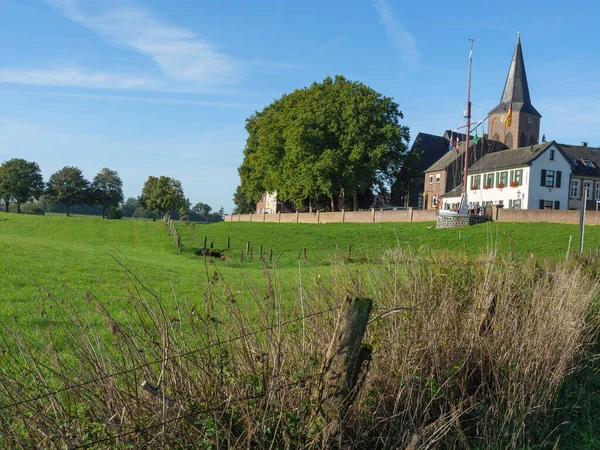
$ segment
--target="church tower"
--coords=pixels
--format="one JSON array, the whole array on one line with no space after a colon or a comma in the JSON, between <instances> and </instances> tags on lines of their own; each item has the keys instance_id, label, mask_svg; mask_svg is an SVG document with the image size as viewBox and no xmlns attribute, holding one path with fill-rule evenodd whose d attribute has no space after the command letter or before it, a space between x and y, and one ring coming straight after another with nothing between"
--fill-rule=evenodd
<instances>
[{"instance_id":1,"label":"church tower","mask_svg":"<svg viewBox=\"0 0 600 450\"><path fill-rule=\"evenodd\" d=\"M500 141L510 148L523 147L539 143L540 122L541 114L532 106L528 86L519 33L516 46L507 77L500 104L489 113L489 135L492 140ZM509 121L509 112L512 103L512 114Z\"/></svg>"}]
</instances>

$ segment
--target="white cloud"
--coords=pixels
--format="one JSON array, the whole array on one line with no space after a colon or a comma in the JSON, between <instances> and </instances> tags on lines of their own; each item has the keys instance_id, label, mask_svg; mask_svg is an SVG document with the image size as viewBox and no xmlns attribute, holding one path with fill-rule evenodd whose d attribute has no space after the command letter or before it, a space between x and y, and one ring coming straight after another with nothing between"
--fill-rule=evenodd
<instances>
[{"instance_id":1,"label":"white cloud","mask_svg":"<svg viewBox=\"0 0 600 450\"><path fill-rule=\"evenodd\" d=\"M22 84L27 84L45 86L64 86L90 88L119 89L145 89L158 87L159 82L145 78L124 76L102 72L96 72L92 73L80 68L59 68L57 69L46 69L22 70L0 69L0 82Z\"/></svg>"},{"instance_id":2,"label":"white cloud","mask_svg":"<svg viewBox=\"0 0 600 450\"><path fill-rule=\"evenodd\" d=\"M385 28L386 33L391 45L399 51L401 55L401 62L410 68L416 68L420 59L420 55L417 49L416 39L400 25L393 13L390 6L386 0L373 0L372 3L378 14L381 21Z\"/></svg>"},{"instance_id":3,"label":"white cloud","mask_svg":"<svg viewBox=\"0 0 600 450\"><path fill-rule=\"evenodd\" d=\"M77 0L46 0L50 5L63 13L66 17L103 37L115 45L132 49L151 58L158 66L166 77L174 81L201 84L221 84L238 80L241 64L228 54L220 51L212 44L189 29L172 25L154 16L151 12L136 7L122 7L95 14L83 12Z\"/></svg>"}]
</instances>

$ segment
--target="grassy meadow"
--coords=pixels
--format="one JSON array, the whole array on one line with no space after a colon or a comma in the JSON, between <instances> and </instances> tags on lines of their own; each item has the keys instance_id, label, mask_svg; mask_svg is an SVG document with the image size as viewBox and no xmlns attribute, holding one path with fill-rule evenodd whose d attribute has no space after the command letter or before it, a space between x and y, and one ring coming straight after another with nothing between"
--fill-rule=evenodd
<instances>
[{"instance_id":1,"label":"grassy meadow","mask_svg":"<svg viewBox=\"0 0 600 450\"><path fill-rule=\"evenodd\" d=\"M0 447L74 447L98 440L105 443L92 448L214 448L218 446L269 448L319 447L323 444L322 423L315 418L310 392L332 332L335 316L331 309L347 294L373 298L375 320L365 337L374 354L369 373L349 419L354 434L348 438L355 448L435 448L546 448L600 448L597 392L600 388L595 359L598 331L598 288L600 228L587 227L584 256L576 256L580 241L577 226L539 223L489 223L456 230L436 230L433 223L333 224L322 225L261 223L176 224L184 250L180 255L163 221L107 220L92 217L34 216L0 213L0 263L4 267L0 293L0 427L12 432L0 437ZM166 409L157 414L155 403L138 398L141 376L159 383L189 411L208 405L219 414L197 415L198 438L180 423L161 431L136 431L168 419ZM205 240L221 258L202 257L198 253ZM56 396L47 393L79 381L84 386ZM43 397L16 410L3 407L38 395ZM249 339L228 341L258 328L270 330ZM182 360L155 365L171 354L189 355ZM39 425L31 429L24 418L35 415ZM211 350L190 356L190 350L203 345ZM287 327L274 326L287 317L295 320ZM251 397L240 406L231 398ZM494 323L482 327L491 310ZM245 252L248 241L253 253L252 262ZM111 437L123 433L130 437L113 441ZM572 253L565 264L570 237ZM86 380L102 380L90 387ZM120 379L105 376L122 372Z\"/></svg>"}]
</instances>

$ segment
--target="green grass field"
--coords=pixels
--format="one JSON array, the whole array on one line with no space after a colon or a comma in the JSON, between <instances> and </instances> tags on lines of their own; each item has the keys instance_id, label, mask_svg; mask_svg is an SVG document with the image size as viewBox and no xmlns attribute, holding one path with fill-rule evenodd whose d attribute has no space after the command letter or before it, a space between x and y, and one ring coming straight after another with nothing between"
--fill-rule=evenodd
<instances>
[{"instance_id":1,"label":"green grass field","mask_svg":"<svg viewBox=\"0 0 600 450\"><path fill-rule=\"evenodd\" d=\"M176 247L163 222L127 220L113 221L91 217L35 216L0 213L0 262L3 266L3 281L0 285L0 320L27 329L47 326L60 322L60 315L52 314L47 299L48 291L59 298L85 297L87 291L100 299L121 298L127 295L129 271L144 279L155 292L164 293L174 288L178 295L195 298L214 270L220 271L226 281L243 289L244 283L262 283L264 266L259 257L260 245L267 259L270 249L281 282L294 284L300 267L321 274L327 273L333 261L347 258L348 248L352 246L350 264L360 264L378 260L387 249L397 246L417 252L423 247L465 252L475 257L497 247L501 253L511 252L521 257L532 255L549 258L564 258L572 235L572 250L578 249L579 237L577 226L539 223L510 224L506 223L480 225L456 230L436 230L433 223L339 224L312 225L292 224L221 223L209 225L176 225L182 240L183 254L177 254ZM224 259L200 257L197 253L205 238L224 254ZM588 227L586 234L586 250L595 250L600 240L600 228ZM240 263L240 254L245 252L247 241L253 250L253 262L244 254L244 261ZM227 237L232 245L227 249Z\"/></svg>"},{"instance_id":2,"label":"green grass field","mask_svg":"<svg viewBox=\"0 0 600 450\"><path fill-rule=\"evenodd\" d=\"M470 255L474 260L493 249L520 258L539 257L557 260L566 258L570 237L572 253L579 249L578 226L540 223L494 223L453 230L436 230L433 223L343 224L310 225L298 224L221 223L209 225L176 223L183 245L183 254L179 254L164 222L128 220L115 221L89 217L35 216L0 213L0 262L4 268L0 287L0 324L40 338L49 326L56 332L64 326L67 319L57 306L63 298L83 309L90 294L99 299L116 313L131 298L132 278L136 277L168 303L175 294L201 306L206 286L218 271L227 285L243 295L251 289L260 290L265 282L264 264L259 257L260 246L267 257L271 249L279 282L291 289L296 286L299 273L310 276L331 274L339 261L358 267L378 262L388 249L398 246L415 253L428 249L438 249ZM568 418L578 425L567 434L574 442L564 448L599 448L595 430L597 401L590 401ZM563 395L568 404L579 402L582 394L590 399L598 389L598 377L584 377L568 384ZM595 251L600 242L600 227L587 227L585 251ZM197 254L205 239L215 250L223 253L223 258L205 258ZM253 251L252 263L244 252L248 241ZM93 319L91 326L98 326L102 323ZM353 249L348 260L349 245ZM232 246L226 248L228 237Z\"/></svg>"}]
</instances>

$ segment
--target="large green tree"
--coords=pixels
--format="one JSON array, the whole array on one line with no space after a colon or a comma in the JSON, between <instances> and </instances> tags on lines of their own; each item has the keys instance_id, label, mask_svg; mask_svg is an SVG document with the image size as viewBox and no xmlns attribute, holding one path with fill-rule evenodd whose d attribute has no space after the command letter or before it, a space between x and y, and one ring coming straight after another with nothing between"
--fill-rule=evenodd
<instances>
[{"instance_id":1,"label":"large green tree","mask_svg":"<svg viewBox=\"0 0 600 450\"><path fill-rule=\"evenodd\" d=\"M241 186L237 186L236 190L234 194L233 199L235 206L231 214L241 214L254 213L256 210L256 201L254 201L242 190Z\"/></svg>"},{"instance_id":2,"label":"large green tree","mask_svg":"<svg viewBox=\"0 0 600 450\"><path fill-rule=\"evenodd\" d=\"M251 200L258 201L263 192L276 192L281 201L291 201L298 206L308 200L311 206L318 197L327 196L330 200L332 209L336 209L337 201L347 196L352 197L354 209L358 208L359 193L389 185L404 163L409 135L408 128L399 122L403 117L397 103L359 82L348 81L340 75L283 96L262 110L247 119L246 128L248 135L243 162L239 169L242 191Z\"/></svg>"},{"instance_id":3,"label":"large green tree","mask_svg":"<svg viewBox=\"0 0 600 450\"><path fill-rule=\"evenodd\" d=\"M156 214L163 215L173 210L187 207L187 201L184 195L180 181L169 177L164 176L156 177L150 175L144 185L140 199L140 203L143 207L152 211Z\"/></svg>"},{"instance_id":4,"label":"large green tree","mask_svg":"<svg viewBox=\"0 0 600 450\"><path fill-rule=\"evenodd\" d=\"M71 206L81 204L90 204L92 201L89 188L90 184L84 177L82 172L79 168L70 166L65 166L50 177L46 190L46 194L50 202L61 203L67 207L67 216L69 216Z\"/></svg>"},{"instance_id":5,"label":"large green tree","mask_svg":"<svg viewBox=\"0 0 600 450\"><path fill-rule=\"evenodd\" d=\"M102 217L104 218L108 209L118 207L121 202L123 202L124 198L122 190L122 181L117 172L107 168L103 168L94 178L92 185L92 190L95 204L102 206Z\"/></svg>"},{"instance_id":6,"label":"large green tree","mask_svg":"<svg viewBox=\"0 0 600 450\"><path fill-rule=\"evenodd\" d=\"M33 162L29 162L23 159L13 158L3 163L0 167L0 197L4 202L6 211L8 212L9 204L14 201L17 205L17 212L21 213L21 204L25 203L33 199L37 199L43 191L44 184L41 172L37 163Z\"/></svg>"}]
</instances>

